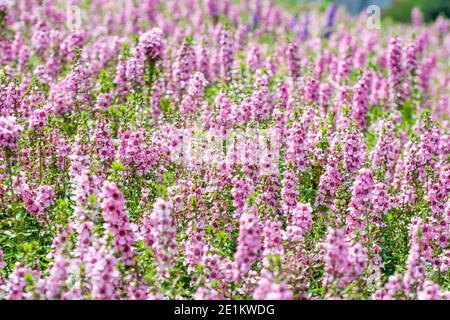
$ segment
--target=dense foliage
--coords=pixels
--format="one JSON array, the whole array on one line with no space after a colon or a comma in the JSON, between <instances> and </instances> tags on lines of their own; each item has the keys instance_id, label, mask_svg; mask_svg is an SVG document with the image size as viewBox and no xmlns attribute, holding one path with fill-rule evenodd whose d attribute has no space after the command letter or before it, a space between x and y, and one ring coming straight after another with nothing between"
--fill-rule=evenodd
<instances>
[{"instance_id":1,"label":"dense foliage","mask_svg":"<svg viewBox=\"0 0 450 320\"><path fill-rule=\"evenodd\" d=\"M368 29L365 16L351 18L332 4L324 14L319 10L295 13L267 0L151 0L143 1L71 0L27 0L10 2L1 0L0 13L0 299L448 299L450 282L450 133L450 45L449 20L440 17L434 24L424 25L420 11L412 11L414 25L383 24L381 29Z\"/></svg>"},{"instance_id":2,"label":"dense foliage","mask_svg":"<svg viewBox=\"0 0 450 320\"><path fill-rule=\"evenodd\" d=\"M390 6L384 11L383 16L392 18L397 21L406 22L414 22L414 17L411 16L410 13L415 7L421 10L423 18L425 22L432 22L440 16L450 17L450 2L446 0L435 0L431 1L421 0L402 0L400 1L394 1L395 5Z\"/></svg>"}]
</instances>

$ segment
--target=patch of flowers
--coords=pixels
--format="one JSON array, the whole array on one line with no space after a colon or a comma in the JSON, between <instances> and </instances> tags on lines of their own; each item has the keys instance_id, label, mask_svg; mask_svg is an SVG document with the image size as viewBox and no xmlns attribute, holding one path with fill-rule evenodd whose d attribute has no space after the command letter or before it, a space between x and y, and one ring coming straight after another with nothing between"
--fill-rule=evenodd
<instances>
[{"instance_id":1,"label":"patch of flowers","mask_svg":"<svg viewBox=\"0 0 450 320\"><path fill-rule=\"evenodd\" d=\"M335 4L323 12L317 5L304 6L297 14L270 0L232 1L228 0L0 1L0 299L450 299L450 20L440 17L432 24L421 23L421 12L414 8L412 26L385 22L380 29L369 29L366 14L351 18Z\"/></svg>"}]
</instances>

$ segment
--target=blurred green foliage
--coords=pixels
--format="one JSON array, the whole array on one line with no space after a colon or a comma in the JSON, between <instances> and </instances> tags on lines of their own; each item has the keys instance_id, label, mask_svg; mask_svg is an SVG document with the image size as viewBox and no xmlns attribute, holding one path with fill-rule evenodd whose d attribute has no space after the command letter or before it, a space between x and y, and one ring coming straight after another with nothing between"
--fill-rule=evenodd
<instances>
[{"instance_id":1,"label":"blurred green foliage","mask_svg":"<svg viewBox=\"0 0 450 320\"><path fill-rule=\"evenodd\" d=\"M392 0L392 5L384 9L382 15L382 19L391 19L398 22L407 23L411 23L411 12L414 7L420 8L423 14L425 22L432 22L440 15L442 15L450 18L450 0ZM276 4L281 4L293 10L300 10L308 6L312 6L319 7L319 11L323 11L334 1L330 0L275 0ZM356 1L358 0L347 0L349 2ZM376 3L378 1L374 0L370 2Z\"/></svg>"},{"instance_id":2,"label":"blurred green foliage","mask_svg":"<svg viewBox=\"0 0 450 320\"><path fill-rule=\"evenodd\" d=\"M423 14L424 20L426 22L431 22L435 20L439 15L450 17L450 1L448 0L394 0L393 5L383 11L382 18L391 18L396 21L400 22L409 23L411 22L411 10L415 7L420 8Z\"/></svg>"}]
</instances>

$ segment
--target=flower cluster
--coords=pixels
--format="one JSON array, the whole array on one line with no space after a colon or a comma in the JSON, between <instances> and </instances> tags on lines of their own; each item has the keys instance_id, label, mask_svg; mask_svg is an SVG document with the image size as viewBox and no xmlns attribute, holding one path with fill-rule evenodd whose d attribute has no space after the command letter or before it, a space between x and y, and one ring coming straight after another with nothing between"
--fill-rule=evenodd
<instances>
[{"instance_id":1,"label":"flower cluster","mask_svg":"<svg viewBox=\"0 0 450 320\"><path fill-rule=\"evenodd\" d=\"M0 148L7 148L13 150L16 148L18 139L23 126L17 124L16 118L12 116L6 117L0 117Z\"/></svg>"},{"instance_id":2,"label":"flower cluster","mask_svg":"<svg viewBox=\"0 0 450 320\"><path fill-rule=\"evenodd\" d=\"M318 4L284 6L273 0L184 0L0 1L0 262L0 299L426 299L450 299L450 83L448 63L450 55L450 20L441 15L433 23L417 8L411 11L411 25L385 20L382 31L365 27L367 16L350 16L335 0L327 9ZM72 12L62 9L75 4L83 18L74 29Z\"/></svg>"}]
</instances>

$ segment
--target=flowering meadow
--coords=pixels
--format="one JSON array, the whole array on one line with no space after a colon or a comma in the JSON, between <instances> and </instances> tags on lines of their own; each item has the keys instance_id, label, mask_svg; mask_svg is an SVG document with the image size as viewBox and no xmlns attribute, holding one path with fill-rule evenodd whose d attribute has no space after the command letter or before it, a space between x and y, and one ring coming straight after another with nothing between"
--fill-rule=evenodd
<instances>
[{"instance_id":1,"label":"flowering meadow","mask_svg":"<svg viewBox=\"0 0 450 320\"><path fill-rule=\"evenodd\" d=\"M0 0L0 299L450 299L450 21L442 17L426 25L419 10L413 9L411 26L382 21L378 29L369 27L367 12L353 18L337 5L310 5L294 11L277 1L259 0L65 0Z\"/></svg>"}]
</instances>

